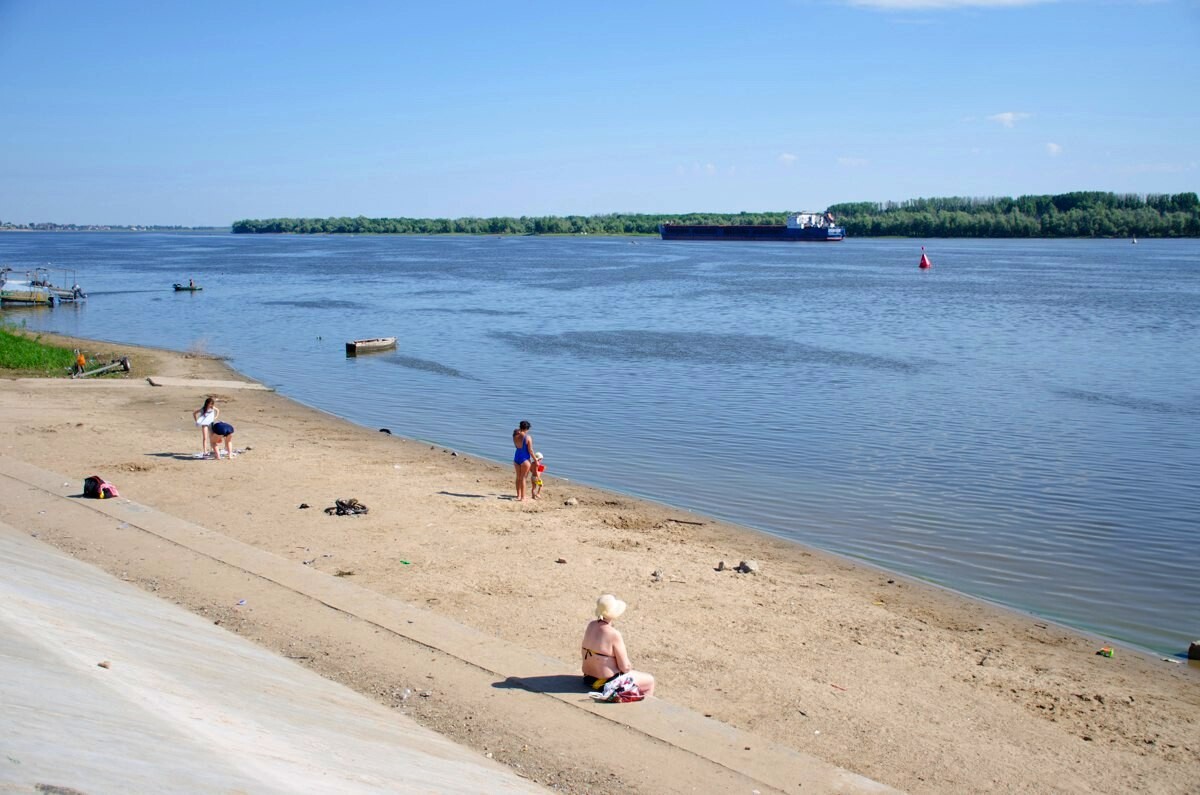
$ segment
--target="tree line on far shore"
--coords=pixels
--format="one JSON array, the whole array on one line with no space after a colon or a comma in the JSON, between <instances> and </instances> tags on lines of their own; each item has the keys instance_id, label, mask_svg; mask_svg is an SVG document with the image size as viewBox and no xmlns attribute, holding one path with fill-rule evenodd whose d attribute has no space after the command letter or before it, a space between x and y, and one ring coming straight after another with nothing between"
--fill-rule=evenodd
<instances>
[{"instance_id":1,"label":"tree line on far shore","mask_svg":"<svg viewBox=\"0 0 1200 795\"><path fill-rule=\"evenodd\" d=\"M1056 195L1033 195L1014 198L923 198L897 202L863 202L836 204L827 209L850 236L969 237L1200 237L1200 199L1195 192L1154 195L1074 192ZM232 224L233 233L359 234L590 235L624 235L657 234L659 223L702 224L784 224L787 211L754 213L620 214L521 217L409 218L369 218L365 217L245 219Z\"/></svg>"}]
</instances>

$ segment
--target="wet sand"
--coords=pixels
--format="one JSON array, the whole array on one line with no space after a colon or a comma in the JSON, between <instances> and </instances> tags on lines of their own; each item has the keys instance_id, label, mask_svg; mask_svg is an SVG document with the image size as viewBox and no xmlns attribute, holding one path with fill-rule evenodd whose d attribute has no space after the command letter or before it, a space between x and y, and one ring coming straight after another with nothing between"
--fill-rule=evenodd
<instances>
[{"instance_id":1,"label":"wet sand","mask_svg":"<svg viewBox=\"0 0 1200 795\"><path fill-rule=\"evenodd\" d=\"M808 754L887 785L912 792L1193 791L1200 760L1200 671L1120 647L1112 659L1095 654L1107 642L895 575L670 507L548 478L541 502L513 502L512 467L441 448L357 426L267 391L204 382L245 380L215 359L97 343L81 343L92 350L130 355L135 370L116 382L0 380L0 415L9 431L2 455L78 480L97 473L119 486L123 496L310 570L324 572L559 663L563 677L578 673L579 637L598 594L612 591L630 604L620 623L635 665L657 675L660 698L779 746ZM544 784L592 792L724 790L729 782L687 779L690 769L646 764L663 746L655 737L618 735L602 721L559 718L519 703L470 662L402 638L313 601L273 590L255 577L133 528L106 527L85 534L8 502L1 518L398 710ZM192 411L212 392L235 431L234 446L245 451L233 460L201 460ZM322 510L351 497L370 507L364 516L329 516ZM744 559L758 561L758 574L727 570ZM509 441L496 439L498 457Z\"/></svg>"}]
</instances>

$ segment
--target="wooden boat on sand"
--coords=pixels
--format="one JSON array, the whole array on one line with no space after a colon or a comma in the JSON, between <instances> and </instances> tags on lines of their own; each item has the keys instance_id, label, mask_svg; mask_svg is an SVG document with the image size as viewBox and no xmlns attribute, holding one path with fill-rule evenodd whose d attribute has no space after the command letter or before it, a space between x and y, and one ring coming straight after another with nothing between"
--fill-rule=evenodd
<instances>
[{"instance_id":1,"label":"wooden boat on sand","mask_svg":"<svg viewBox=\"0 0 1200 795\"><path fill-rule=\"evenodd\" d=\"M346 356L355 356L361 353L367 353L391 349L396 347L396 337L381 337L355 340L346 342Z\"/></svg>"}]
</instances>

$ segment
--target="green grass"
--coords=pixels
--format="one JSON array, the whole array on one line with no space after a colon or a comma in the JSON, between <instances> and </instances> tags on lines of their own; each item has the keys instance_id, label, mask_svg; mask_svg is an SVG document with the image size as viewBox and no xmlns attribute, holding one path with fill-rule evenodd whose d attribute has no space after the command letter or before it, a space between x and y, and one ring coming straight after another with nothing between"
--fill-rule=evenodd
<instances>
[{"instance_id":1,"label":"green grass","mask_svg":"<svg viewBox=\"0 0 1200 795\"><path fill-rule=\"evenodd\" d=\"M0 327L0 370L18 371L23 374L65 377L69 375L75 356L71 349L51 345L41 342L39 337L31 338L10 327Z\"/></svg>"}]
</instances>

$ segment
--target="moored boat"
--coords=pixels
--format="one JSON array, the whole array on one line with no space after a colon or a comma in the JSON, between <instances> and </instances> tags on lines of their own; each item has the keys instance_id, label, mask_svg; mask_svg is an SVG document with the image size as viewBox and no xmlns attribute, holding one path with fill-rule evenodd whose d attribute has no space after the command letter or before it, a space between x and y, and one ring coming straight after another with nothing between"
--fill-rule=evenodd
<instances>
[{"instance_id":1,"label":"moored boat","mask_svg":"<svg viewBox=\"0 0 1200 795\"><path fill-rule=\"evenodd\" d=\"M20 276L10 268L2 268L0 272L0 303L11 305L35 305L54 306L58 300L52 290L40 281L35 273L27 272Z\"/></svg>"},{"instance_id":2,"label":"moored boat","mask_svg":"<svg viewBox=\"0 0 1200 795\"><path fill-rule=\"evenodd\" d=\"M719 240L742 241L839 242L846 236L844 228L837 226L831 213L803 212L789 214L785 225L726 225L716 224L700 225L669 223L659 224L659 230L662 240Z\"/></svg>"},{"instance_id":3,"label":"moored boat","mask_svg":"<svg viewBox=\"0 0 1200 795\"><path fill-rule=\"evenodd\" d=\"M72 302L82 300L87 297L78 283L74 271L62 269L36 268L34 274L35 278L32 284L47 287L59 302ZM63 284L70 283L70 287L57 286L51 279L51 272L60 274L59 281Z\"/></svg>"},{"instance_id":4,"label":"moored boat","mask_svg":"<svg viewBox=\"0 0 1200 795\"><path fill-rule=\"evenodd\" d=\"M349 356L355 356L361 353L366 353L391 349L396 347L396 337L382 337L378 338L372 338L349 341L346 344L346 354Z\"/></svg>"},{"instance_id":5,"label":"moored boat","mask_svg":"<svg viewBox=\"0 0 1200 795\"><path fill-rule=\"evenodd\" d=\"M175 291L180 292L180 291L187 292L194 292L203 290L203 287L191 283L187 284L175 283L173 286Z\"/></svg>"}]
</instances>

